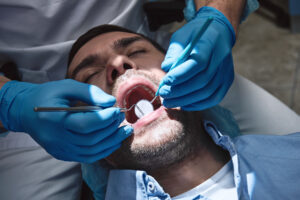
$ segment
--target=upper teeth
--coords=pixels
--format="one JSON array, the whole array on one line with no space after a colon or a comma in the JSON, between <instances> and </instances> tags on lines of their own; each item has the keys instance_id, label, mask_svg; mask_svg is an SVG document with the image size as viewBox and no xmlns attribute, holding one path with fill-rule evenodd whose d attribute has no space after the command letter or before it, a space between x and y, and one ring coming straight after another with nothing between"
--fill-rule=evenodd
<instances>
[{"instance_id":1,"label":"upper teeth","mask_svg":"<svg viewBox=\"0 0 300 200\"><path fill-rule=\"evenodd\" d=\"M155 93L149 88L142 85L138 85L134 87L127 91L127 92L125 96L126 97L130 92L131 94L131 91L139 87L143 87L145 90L146 91L153 96L155 96ZM125 98L124 97L123 102L124 107L127 107L127 104L125 99L127 98Z\"/></svg>"}]
</instances>

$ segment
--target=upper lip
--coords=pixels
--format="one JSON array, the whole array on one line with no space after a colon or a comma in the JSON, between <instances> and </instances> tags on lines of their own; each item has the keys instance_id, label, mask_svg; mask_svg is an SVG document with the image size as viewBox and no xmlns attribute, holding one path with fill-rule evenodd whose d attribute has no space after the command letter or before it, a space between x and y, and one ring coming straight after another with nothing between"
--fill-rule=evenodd
<instances>
[{"instance_id":1,"label":"upper lip","mask_svg":"<svg viewBox=\"0 0 300 200\"><path fill-rule=\"evenodd\" d=\"M144 99L151 101L155 96L155 91L157 90L157 86L154 85L154 83L146 78L141 76L136 75L126 80L126 82L122 82L117 90L116 99L117 97L117 103L119 107L125 108L129 108L134 104L136 104L139 100ZM138 119L134 112L134 109L131 109L131 110L125 113L126 117L126 120L130 123L135 123ZM160 98L156 98L154 102L152 104L155 110L161 106Z\"/></svg>"},{"instance_id":2,"label":"upper lip","mask_svg":"<svg viewBox=\"0 0 300 200\"><path fill-rule=\"evenodd\" d=\"M151 93L153 97L154 98L157 87L150 81L143 77L137 76L131 78L125 83L123 82L118 89L117 92L116 97L117 95L117 103L119 107L124 107L129 108L130 106L131 105L126 105L126 97L130 92L132 90L135 88L139 87L139 86L147 88L149 92L149 94Z\"/></svg>"}]
</instances>

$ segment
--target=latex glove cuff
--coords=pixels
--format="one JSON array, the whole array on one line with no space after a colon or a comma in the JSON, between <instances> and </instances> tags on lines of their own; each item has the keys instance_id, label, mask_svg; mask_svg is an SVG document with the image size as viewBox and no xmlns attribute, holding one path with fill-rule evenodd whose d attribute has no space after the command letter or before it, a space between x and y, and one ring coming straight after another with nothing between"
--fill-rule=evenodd
<instances>
[{"instance_id":1,"label":"latex glove cuff","mask_svg":"<svg viewBox=\"0 0 300 200\"><path fill-rule=\"evenodd\" d=\"M236 39L235 32L233 28L233 27L229 21L225 16L225 15L216 9L212 7L201 7L197 12L193 20L204 18L213 17L214 19L215 20L224 25L228 28L229 31L231 36L232 46L233 47L235 43Z\"/></svg>"},{"instance_id":2,"label":"latex glove cuff","mask_svg":"<svg viewBox=\"0 0 300 200\"><path fill-rule=\"evenodd\" d=\"M240 23L241 23L246 20L247 17L253 12L259 8L259 4L257 0L247 0L245 7L243 11L243 13L241 17ZM186 5L183 11L184 13L185 20L188 21L192 20L194 16L195 16L197 11L196 12L196 7L194 3L194 0L185 0L186 4Z\"/></svg>"},{"instance_id":3,"label":"latex glove cuff","mask_svg":"<svg viewBox=\"0 0 300 200\"><path fill-rule=\"evenodd\" d=\"M10 81L6 83L5 83L3 87L1 88L0 93L0 119L3 125L7 130L16 131L23 131L23 129L21 125L19 117L19 113L15 113L20 111L19 107L15 107L15 105L13 109L12 105L14 102L17 96L22 93L29 88L30 88L34 86L34 84L16 81Z\"/></svg>"}]
</instances>

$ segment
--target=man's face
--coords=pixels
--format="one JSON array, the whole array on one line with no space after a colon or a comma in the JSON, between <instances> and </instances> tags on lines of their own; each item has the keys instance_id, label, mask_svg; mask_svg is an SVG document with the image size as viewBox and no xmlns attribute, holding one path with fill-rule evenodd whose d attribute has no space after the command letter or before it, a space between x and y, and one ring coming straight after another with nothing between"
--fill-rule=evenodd
<instances>
[{"instance_id":1,"label":"man's face","mask_svg":"<svg viewBox=\"0 0 300 200\"><path fill-rule=\"evenodd\" d=\"M129 108L140 100L145 99L151 101L154 97L160 81L165 74L161 69L161 63L164 58L164 54L158 50L148 41L139 35L123 32L113 32L103 34L94 38L81 47L74 57L71 63L68 71L68 75L76 80L98 86L107 93L116 97L117 101L117 106ZM154 168L170 164L179 160L189 152L192 147L193 138L188 138L184 127L196 120L191 115L191 113L185 112L178 109L167 109L162 106L159 97L153 103L154 111L139 119L135 114L134 109L126 113L126 120L120 125L131 124L134 128L134 134L125 141L120 149L111 155L108 160L117 167L145 169L151 164L150 168ZM155 166L155 163L160 166Z\"/></svg>"}]
</instances>

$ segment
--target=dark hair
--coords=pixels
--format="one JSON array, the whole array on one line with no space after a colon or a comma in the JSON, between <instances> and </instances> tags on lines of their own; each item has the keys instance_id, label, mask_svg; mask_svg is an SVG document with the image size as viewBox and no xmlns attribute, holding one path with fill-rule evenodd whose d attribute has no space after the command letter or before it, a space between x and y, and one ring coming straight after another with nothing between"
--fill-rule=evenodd
<instances>
[{"instance_id":1,"label":"dark hair","mask_svg":"<svg viewBox=\"0 0 300 200\"><path fill-rule=\"evenodd\" d=\"M135 32L119 26L106 24L107 25L103 25L97 26L91 29L79 37L73 45L69 53L68 62L68 66L69 66L75 55L82 46L89 41L95 37L105 33L114 32L126 32L135 34L139 35L144 38L148 41L158 50L165 54L166 52L166 50L162 48L162 46L158 44L158 43L146 36L142 34L138 33Z\"/></svg>"}]
</instances>

